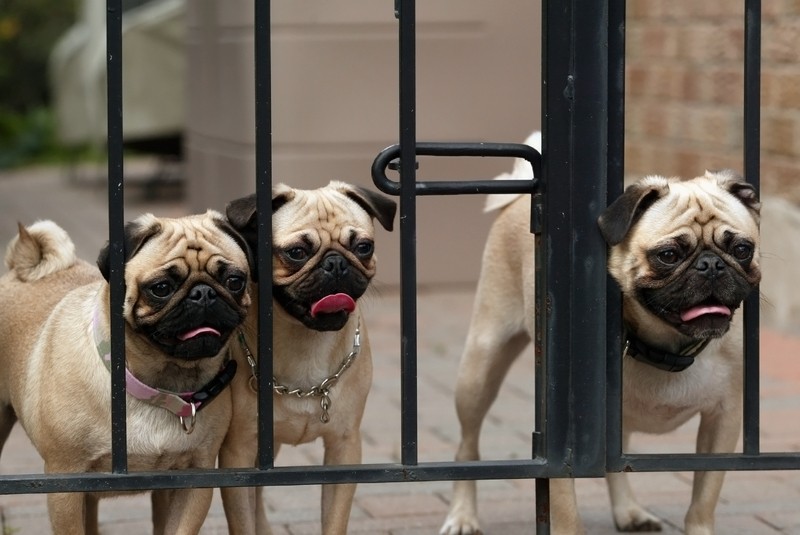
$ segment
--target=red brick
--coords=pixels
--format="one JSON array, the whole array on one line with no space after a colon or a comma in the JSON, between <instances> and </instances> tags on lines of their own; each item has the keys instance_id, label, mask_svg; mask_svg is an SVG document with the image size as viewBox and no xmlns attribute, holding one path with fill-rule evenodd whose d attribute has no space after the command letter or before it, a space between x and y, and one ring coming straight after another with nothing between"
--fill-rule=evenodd
<instances>
[{"instance_id":1,"label":"red brick","mask_svg":"<svg viewBox=\"0 0 800 535\"><path fill-rule=\"evenodd\" d=\"M717 21L721 19L730 19L741 20L743 11L742 2L739 0L718 0L711 2L700 2L693 0L673 0L670 4L670 11L680 12L684 20L691 21L702 19L713 19Z\"/></svg>"},{"instance_id":2,"label":"red brick","mask_svg":"<svg viewBox=\"0 0 800 535\"><path fill-rule=\"evenodd\" d=\"M662 17L669 8L664 8L667 4L661 0L632 0L627 3L626 10L629 17L633 19L638 19L657 18Z\"/></svg>"},{"instance_id":3,"label":"red brick","mask_svg":"<svg viewBox=\"0 0 800 535\"><path fill-rule=\"evenodd\" d=\"M626 97L640 97L648 95L648 83L650 75L650 69L643 65L626 65L626 79L625 83Z\"/></svg>"},{"instance_id":4,"label":"red brick","mask_svg":"<svg viewBox=\"0 0 800 535\"><path fill-rule=\"evenodd\" d=\"M744 95L744 77L743 68L722 67L706 71L705 76L708 86L709 101L719 104L727 104L735 106L737 111L742 106Z\"/></svg>"},{"instance_id":5,"label":"red brick","mask_svg":"<svg viewBox=\"0 0 800 535\"><path fill-rule=\"evenodd\" d=\"M800 151L800 147L797 146L797 140L796 133L798 126L796 118L783 115L769 115L762 118L762 134L761 139L762 151L767 154L790 156L797 156Z\"/></svg>"},{"instance_id":6,"label":"red brick","mask_svg":"<svg viewBox=\"0 0 800 535\"><path fill-rule=\"evenodd\" d=\"M761 104L765 107L769 107L782 108L792 110L800 110L800 71L784 71L768 70L766 68L761 77L762 81L761 92Z\"/></svg>"},{"instance_id":7,"label":"red brick","mask_svg":"<svg viewBox=\"0 0 800 535\"><path fill-rule=\"evenodd\" d=\"M800 23L793 21L776 24L778 25L766 25L762 31L762 56L764 63L774 62L781 63L795 63L800 61Z\"/></svg>"},{"instance_id":8,"label":"red brick","mask_svg":"<svg viewBox=\"0 0 800 535\"><path fill-rule=\"evenodd\" d=\"M784 4L785 14L793 15L800 14L800 0L784 0Z\"/></svg>"}]
</instances>

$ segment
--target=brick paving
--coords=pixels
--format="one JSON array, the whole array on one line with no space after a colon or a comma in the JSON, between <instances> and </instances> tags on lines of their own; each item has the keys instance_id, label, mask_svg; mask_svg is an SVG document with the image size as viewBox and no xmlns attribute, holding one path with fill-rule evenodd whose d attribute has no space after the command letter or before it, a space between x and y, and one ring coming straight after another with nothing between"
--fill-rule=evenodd
<instances>
[{"instance_id":1,"label":"brick paving","mask_svg":"<svg viewBox=\"0 0 800 535\"><path fill-rule=\"evenodd\" d=\"M455 374L466 331L473 295L472 287L426 288L419 292L419 461L451 460L459 437L453 401ZM28 224L39 218L53 218L71 234L82 256L93 260L107 235L106 194L92 180L71 180L60 170L46 168L0 174L0 244L5 244L15 231L17 220ZM395 287L380 283L380 276L364 302L375 367L374 381L363 423L365 463L398 462L400 449L399 297ZM795 472L728 473L717 515L718 534L800 534L800 480ZM405 535L436 534L445 517L451 493L449 482L363 484L358 487L350 524L350 533ZM800 447L800 336L800 325L790 333L762 328L762 391L761 436L763 451L797 451ZM481 445L485 458L508 459L528 457L533 416L533 366L530 352L517 361L486 421ZM479 508L485 533L502 535L533 534L533 481L513 480L479 482ZM266 498L275 535L319 535L319 486L266 488ZM691 474L685 473L632 474L641 502L665 520L664 533L680 533L691 490ZM0 497L1 534L49 534L44 495L9 495ZM101 534L137 534L151 531L149 499L141 495L104 500L100 506ZM615 533L603 480L590 479L577 481L580 509L589 533L602 535ZM43 464L18 425L0 458L0 473L40 473ZM692 451L697 423L695 419L668 436L636 436L633 445L638 451ZM126 220L146 211L173 216L184 212L180 201L157 202L136 200L137 190L131 190L126 208ZM321 462L321 443L282 448L277 465L315 464ZM206 534L227 533L218 493L202 532Z\"/></svg>"}]
</instances>

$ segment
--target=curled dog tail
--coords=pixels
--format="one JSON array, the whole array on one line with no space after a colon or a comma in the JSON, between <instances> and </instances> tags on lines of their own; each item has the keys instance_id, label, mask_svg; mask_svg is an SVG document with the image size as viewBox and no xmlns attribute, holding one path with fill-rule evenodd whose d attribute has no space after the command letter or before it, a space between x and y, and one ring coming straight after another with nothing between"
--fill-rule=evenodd
<instances>
[{"instance_id":1,"label":"curled dog tail","mask_svg":"<svg viewBox=\"0 0 800 535\"><path fill-rule=\"evenodd\" d=\"M533 170L530 163L526 159L515 158L512 173L503 173L495 177L495 180L516 180L531 179L533 176ZM484 208L484 212L488 212L500 209L512 203L523 194L491 194L487 196ZM541 153L542 148L541 131L535 131L523 142Z\"/></svg>"},{"instance_id":2,"label":"curled dog tail","mask_svg":"<svg viewBox=\"0 0 800 535\"><path fill-rule=\"evenodd\" d=\"M66 232L54 222L47 220L37 222L26 228L20 222L18 235L11 240L6 249L5 264L9 270L14 271L19 279L24 282L35 281L70 267L77 261L74 243Z\"/></svg>"}]
</instances>

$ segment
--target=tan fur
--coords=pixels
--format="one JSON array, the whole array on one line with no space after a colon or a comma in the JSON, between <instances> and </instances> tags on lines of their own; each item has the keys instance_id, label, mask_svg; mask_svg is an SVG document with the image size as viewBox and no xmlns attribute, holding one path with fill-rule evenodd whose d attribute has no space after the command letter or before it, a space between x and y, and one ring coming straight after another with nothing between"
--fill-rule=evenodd
<instances>
[{"instance_id":1,"label":"tan fur","mask_svg":"<svg viewBox=\"0 0 800 535\"><path fill-rule=\"evenodd\" d=\"M361 463L361 442L360 425L372 379L372 360L365 320L358 305L341 330L323 332L307 327L273 300L273 374L279 384L308 391L334 373L353 349L355 330L360 326L361 352L330 391L330 421L323 423L319 397L300 398L287 395L273 395L275 454L282 445L296 445L323 439L325 465L352 465ZM349 245L353 237L374 239L373 217L381 218L384 226L393 218L394 208L383 210L379 216L366 210L347 195L352 186L339 182L333 182L326 187L313 190L296 190L281 184L273 188L273 195L290 199L273 214L273 247L277 250L290 246L302 238L314 245L314 253L304 266L293 269L276 254L272 260L274 284L302 284L325 256L334 250L346 259L349 269L360 272L369 280L375 275L376 261L374 256L366 262L355 257ZM220 453L220 467L253 467L257 453L257 400L244 346L235 342L230 350L243 372L238 374L233 384L233 421ZM265 514L261 488L224 488L222 495L230 534L262 535L271 533ZM356 484L323 485L321 505L322 534L327 535L346 535ZM254 307L248 316L244 328L247 348L256 355L259 311Z\"/></svg>"},{"instance_id":2,"label":"tan fur","mask_svg":"<svg viewBox=\"0 0 800 535\"><path fill-rule=\"evenodd\" d=\"M19 223L19 234L11 240L7 247L5 259L6 268L14 271L19 279L24 282L38 280L50 274L67 269L77 261L74 245L63 230L51 221L39 221L26 229L23 225Z\"/></svg>"},{"instance_id":3,"label":"tan fur","mask_svg":"<svg viewBox=\"0 0 800 535\"><path fill-rule=\"evenodd\" d=\"M46 473L110 471L111 419L110 373L99 356L93 333L95 316L101 336L108 338L109 287L97 268L74 257L74 246L65 232L52 222L41 222L21 231L13 241L5 261L12 270L0 279L0 366L5 371L0 376L0 445L4 443L17 418L44 460ZM174 390L196 391L218 373L226 352L189 362L168 358L131 327L131 311L136 305L134 281L145 272L164 264L167 251L180 251L188 233L204 237L216 256L225 258L248 273L246 253L221 230L207 224L211 218L222 221L222 215L212 213L163 222L174 231L153 236L125 267L128 291L126 302L126 355L128 368L147 385ZM164 409L127 396L128 467L132 471L201 468L212 468L231 416L230 390L226 390L199 413L193 433L185 434L177 417ZM198 534L210 505L212 489L159 491L161 508L154 515L157 533ZM48 494L48 508L54 533L63 534L97 533L97 499L108 495L77 493Z\"/></svg>"},{"instance_id":4,"label":"tan fur","mask_svg":"<svg viewBox=\"0 0 800 535\"><path fill-rule=\"evenodd\" d=\"M534 238L529 232L530 198L520 196L499 213L487 240L472 318L456 384L456 406L461 428L461 440L456 457L457 461L478 460L480 426L511 364L533 338ZM742 380L740 327L735 320L727 336L712 341L692 366L679 373L664 372L626 356L623 362L623 447L626 452L632 432L664 433L671 431L698 413L702 416L697 444L698 453L733 452L738 439L741 417L741 384ZM645 180L671 183L672 193L647 210L621 244L611 249L608 270L620 278L623 291L631 292L639 278L648 275L643 251L666 236L688 226L701 235L734 227L758 240L758 223L753 214L718 187L728 178L713 174L682 184L655 176ZM713 534L715 508L725 474L720 472L698 472L695 477L692 503L686 516L685 533L692 535ZM660 521L636 502L624 473L607 475L615 523L621 530L660 530ZM475 481L455 481L451 510L440 532L444 535L466 535L480 532ZM571 479L551 479L551 514L553 534L570 535L584 532ZM681 339L675 330L641 312L634 300L625 298L625 317L639 319L642 329L674 351ZM756 255L753 277L757 283L758 259ZM718 219L708 223L710 213Z\"/></svg>"}]
</instances>

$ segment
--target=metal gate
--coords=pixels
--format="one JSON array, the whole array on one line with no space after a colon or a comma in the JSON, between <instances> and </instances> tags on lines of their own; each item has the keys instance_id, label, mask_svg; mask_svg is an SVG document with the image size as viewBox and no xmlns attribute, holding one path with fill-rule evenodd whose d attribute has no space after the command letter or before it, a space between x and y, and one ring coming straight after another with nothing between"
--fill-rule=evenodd
<instances>
[{"instance_id":1,"label":"metal gate","mask_svg":"<svg viewBox=\"0 0 800 535\"><path fill-rule=\"evenodd\" d=\"M543 0L542 110L545 158L526 145L497 143L424 143L416 140L415 0L395 0L400 46L399 143L378 153L371 170L378 189L400 198L401 262L402 449L400 463L313 467L274 467L271 395L259 395L259 454L256 468L177 472L128 472L126 451L123 300L124 296L122 110L121 0L108 0L108 86L109 224L111 275L111 322L113 446L112 473L4 476L0 480L1 494L160 489L187 487L260 486L360 482L384 482L520 478L537 479L537 533L548 533L548 479L558 477L601 477L608 471L800 469L800 455L792 453L760 453L759 438L758 294L754 292L745 307L744 454L717 455L671 454L635 455L621 452L621 304L618 289L605 272L606 246L596 229L597 216L623 188L625 1ZM416 209L417 196L501 193L532 193L532 222L539 264L536 288L536 421L529 460L419 463L417 452ZM271 180L270 2L255 0L256 125L256 188L259 206L270 207ZM535 174L529 181L420 181L417 160L422 156L521 157L531 162ZM760 0L745 0L745 97L744 108L745 176L758 187L759 149ZM259 392L271 392L272 298L269 286L260 285ZM271 213L259 210L259 258L270 258ZM258 267L261 280L271 279L271 267L265 261ZM399 181L388 178L387 170L399 171Z\"/></svg>"}]
</instances>

